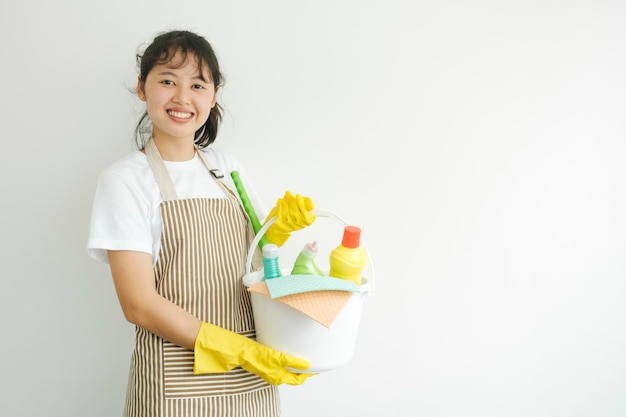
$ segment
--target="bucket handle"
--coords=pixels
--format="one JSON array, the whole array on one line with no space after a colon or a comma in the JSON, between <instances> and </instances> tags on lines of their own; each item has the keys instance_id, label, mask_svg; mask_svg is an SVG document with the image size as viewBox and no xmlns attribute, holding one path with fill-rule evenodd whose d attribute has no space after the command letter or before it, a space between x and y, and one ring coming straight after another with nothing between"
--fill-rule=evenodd
<instances>
[{"instance_id":1,"label":"bucket handle","mask_svg":"<svg viewBox=\"0 0 626 417\"><path fill-rule=\"evenodd\" d=\"M259 242L263 237L270 226L276 221L276 217L271 217L256 234L250 246L248 253L246 264L246 273L252 272L251 270L254 251ZM367 295L372 295L374 288L374 269L371 257L368 249L364 241L361 239L360 244L364 249L367 255L371 276L368 280L368 285L366 291ZM348 222L339 216L329 211L319 210L315 209L310 212L317 217L331 218L344 226L349 225Z\"/></svg>"}]
</instances>

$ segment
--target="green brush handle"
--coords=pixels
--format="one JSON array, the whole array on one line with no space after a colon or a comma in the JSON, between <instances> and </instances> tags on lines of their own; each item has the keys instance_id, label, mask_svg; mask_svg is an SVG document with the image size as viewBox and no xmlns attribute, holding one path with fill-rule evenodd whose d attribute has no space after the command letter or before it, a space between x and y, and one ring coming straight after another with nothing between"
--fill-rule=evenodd
<instances>
[{"instance_id":1,"label":"green brush handle","mask_svg":"<svg viewBox=\"0 0 626 417\"><path fill-rule=\"evenodd\" d=\"M262 226L258 218L252 205L248 195L239 176L239 171L232 171L230 174L232 178L245 210L249 217L255 234L256 234L261 230ZM263 246L269 242L265 236L263 235L259 241L259 248L263 249Z\"/></svg>"}]
</instances>

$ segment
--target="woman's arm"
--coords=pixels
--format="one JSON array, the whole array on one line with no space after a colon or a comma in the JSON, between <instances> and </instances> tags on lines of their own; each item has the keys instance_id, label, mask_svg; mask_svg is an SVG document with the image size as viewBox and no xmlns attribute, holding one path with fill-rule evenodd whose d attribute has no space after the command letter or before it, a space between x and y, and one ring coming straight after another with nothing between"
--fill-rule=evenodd
<instances>
[{"instance_id":1,"label":"woman's arm","mask_svg":"<svg viewBox=\"0 0 626 417\"><path fill-rule=\"evenodd\" d=\"M155 279L151 255L147 253L134 251L115 251L109 250L108 255L111 271L120 305L127 320L177 345L193 350L195 341L201 326L201 321L183 309L164 298L156 292Z\"/></svg>"}]
</instances>

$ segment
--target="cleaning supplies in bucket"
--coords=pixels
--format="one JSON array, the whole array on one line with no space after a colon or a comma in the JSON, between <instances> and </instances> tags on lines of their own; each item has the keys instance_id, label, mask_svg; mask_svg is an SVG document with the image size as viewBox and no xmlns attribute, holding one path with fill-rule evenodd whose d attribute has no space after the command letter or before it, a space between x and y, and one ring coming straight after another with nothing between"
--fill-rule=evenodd
<instances>
[{"instance_id":1,"label":"cleaning supplies in bucket","mask_svg":"<svg viewBox=\"0 0 626 417\"><path fill-rule=\"evenodd\" d=\"M360 287L351 280L327 276L320 272L315 274L313 259L309 250L315 245L309 244L305 246L298 257L290 274L280 274L278 260L278 248L272 244L266 244L263 249L263 260L264 266L262 279L257 282L247 281L248 291L252 293L261 294L291 307L328 328L332 326L334 321L353 294L360 294ZM304 273L294 275L293 270Z\"/></svg>"},{"instance_id":2,"label":"cleaning supplies in bucket","mask_svg":"<svg viewBox=\"0 0 626 417\"><path fill-rule=\"evenodd\" d=\"M318 267L313 268L315 256L319 249L318 245L311 242L303 247L291 269L283 269L281 277L263 280L263 271L251 271L254 247L265 230L261 229L252 243L248 257L246 268L247 273L242 280L250 293L258 341L275 349L307 359L312 365L306 372L321 372L338 368L347 364L353 356L364 299L372 293L373 275L373 267L367 250L360 238L360 228L358 243L367 256L359 258L369 264L372 275L368 278L361 277L358 284L353 280L335 277L322 273ZM332 213L315 210L317 217L327 217L339 221L344 227L348 225L345 221ZM363 265L357 273L362 276ZM270 221L264 227L269 227Z\"/></svg>"}]
</instances>

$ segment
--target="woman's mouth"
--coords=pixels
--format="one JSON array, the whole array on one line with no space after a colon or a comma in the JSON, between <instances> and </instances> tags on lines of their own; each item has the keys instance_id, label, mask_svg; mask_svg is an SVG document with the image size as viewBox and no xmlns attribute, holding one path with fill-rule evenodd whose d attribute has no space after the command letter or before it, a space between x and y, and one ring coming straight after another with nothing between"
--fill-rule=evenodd
<instances>
[{"instance_id":1,"label":"woman's mouth","mask_svg":"<svg viewBox=\"0 0 626 417\"><path fill-rule=\"evenodd\" d=\"M168 110L167 113L171 116L180 119L187 119L192 117L193 113L176 111L172 110Z\"/></svg>"}]
</instances>

